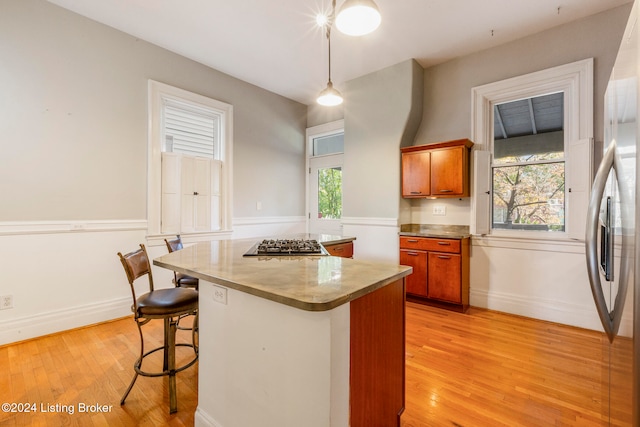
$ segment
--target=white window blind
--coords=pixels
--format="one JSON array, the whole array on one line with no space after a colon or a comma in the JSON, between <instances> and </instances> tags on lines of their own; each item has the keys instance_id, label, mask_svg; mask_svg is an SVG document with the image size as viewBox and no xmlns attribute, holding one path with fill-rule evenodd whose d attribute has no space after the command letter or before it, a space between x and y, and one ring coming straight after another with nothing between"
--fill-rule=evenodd
<instances>
[{"instance_id":1,"label":"white window blind","mask_svg":"<svg viewBox=\"0 0 640 427\"><path fill-rule=\"evenodd\" d=\"M166 146L164 151L214 159L218 158L218 149L220 138L220 117L215 114L204 112L196 111L179 106L167 104L164 109L165 133Z\"/></svg>"}]
</instances>

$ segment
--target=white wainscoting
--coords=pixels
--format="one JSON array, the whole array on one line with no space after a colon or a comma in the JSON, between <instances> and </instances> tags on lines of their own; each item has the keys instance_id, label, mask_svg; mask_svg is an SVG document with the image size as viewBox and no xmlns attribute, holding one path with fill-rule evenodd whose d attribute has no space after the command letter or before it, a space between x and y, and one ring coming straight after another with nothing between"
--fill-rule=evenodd
<instances>
[{"instance_id":1,"label":"white wainscoting","mask_svg":"<svg viewBox=\"0 0 640 427\"><path fill-rule=\"evenodd\" d=\"M397 218L373 218L351 217L342 217L343 236L356 237L354 244L354 259L374 261L399 264L399 231L400 229Z\"/></svg>"},{"instance_id":2,"label":"white wainscoting","mask_svg":"<svg viewBox=\"0 0 640 427\"><path fill-rule=\"evenodd\" d=\"M583 242L568 240L558 240L526 239L474 236L472 240L471 261L470 305L594 330L602 330L592 297L587 274ZM631 318L623 318L622 333L631 327Z\"/></svg>"},{"instance_id":3,"label":"white wainscoting","mask_svg":"<svg viewBox=\"0 0 640 427\"><path fill-rule=\"evenodd\" d=\"M140 243L145 243L151 259L167 253L162 236L147 236L147 220L111 220L107 221L70 221L0 222L0 254L2 277L0 281L0 295L12 295L14 308L0 311L0 345L131 315L131 293L124 271L117 255L119 251L124 253L137 249ZM300 233L306 231L306 220L302 217L235 218L233 232L202 236L184 236L187 245L197 241L225 238L245 238ZM172 287L172 272L153 266L155 288Z\"/></svg>"},{"instance_id":4,"label":"white wainscoting","mask_svg":"<svg viewBox=\"0 0 640 427\"><path fill-rule=\"evenodd\" d=\"M233 223L233 239L261 237L283 236L293 234L306 233L306 218L303 216L288 216L286 217L248 217L234 218Z\"/></svg>"},{"instance_id":5,"label":"white wainscoting","mask_svg":"<svg viewBox=\"0 0 640 427\"><path fill-rule=\"evenodd\" d=\"M124 271L117 256L117 252L134 250L140 243L145 241L146 221L128 220L124 221L72 221L8 223L0 223L0 258L3 262L0 295L13 295L13 308L0 311L0 344L5 344L125 316L130 315L131 295ZM163 273L158 272L158 280Z\"/></svg>"}]
</instances>

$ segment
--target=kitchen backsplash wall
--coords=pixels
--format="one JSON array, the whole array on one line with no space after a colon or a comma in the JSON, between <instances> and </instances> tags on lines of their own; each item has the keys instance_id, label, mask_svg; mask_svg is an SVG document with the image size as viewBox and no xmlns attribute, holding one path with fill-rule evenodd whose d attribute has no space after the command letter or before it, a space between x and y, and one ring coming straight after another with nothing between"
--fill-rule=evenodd
<instances>
[{"instance_id":1,"label":"kitchen backsplash wall","mask_svg":"<svg viewBox=\"0 0 640 427\"><path fill-rule=\"evenodd\" d=\"M464 198L462 199L417 199L412 201L411 214L411 223L424 224L437 224L464 225L468 226L470 223L470 198Z\"/></svg>"}]
</instances>

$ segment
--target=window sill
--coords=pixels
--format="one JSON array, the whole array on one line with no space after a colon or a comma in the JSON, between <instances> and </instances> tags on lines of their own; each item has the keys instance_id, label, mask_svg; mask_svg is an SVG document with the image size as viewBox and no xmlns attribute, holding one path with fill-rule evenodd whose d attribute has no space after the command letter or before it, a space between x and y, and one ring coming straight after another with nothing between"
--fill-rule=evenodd
<instances>
[{"instance_id":1,"label":"window sill","mask_svg":"<svg viewBox=\"0 0 640 427\"><path fill-rule=\"evenodd\" d=\"M577 240L568 238L566 233L556 236L525 235L510 233L497 233L490 235L472 235L472 245L482 247L527 250L566 253L584 254L585 250L584 241Z\"/></svg>"}]
</instances>

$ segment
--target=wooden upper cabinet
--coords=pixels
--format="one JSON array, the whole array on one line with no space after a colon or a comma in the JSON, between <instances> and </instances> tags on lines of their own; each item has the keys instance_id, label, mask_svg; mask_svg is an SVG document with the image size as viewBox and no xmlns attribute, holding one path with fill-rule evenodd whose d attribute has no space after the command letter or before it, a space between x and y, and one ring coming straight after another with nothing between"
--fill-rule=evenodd
<instances>
[{"instance_id":1,"label":"wooden upper cabinet","mask_svg":"<svg viewBox=\"0 0 640 427\"><path fill-rule=\"evenodd\" d=\"M401 148L402 162L402 197L409 198L431 197L435 198L458 197L466 197L470 196L469 185L469 177L470 149L474 143L467 139L463 139L446 142Z\"/></svg>"},{"instance_id":2,"label":"wooden upper cabinet","mask_svg":"<svg viewBox=\"0 0 640 427\"><path fill-rule=\"evenodd\" d=\"M402 153L402 187L403 197L424 197L431 195L431 178L430 167L431 163L430 159L431 153L428 151L413 151L415 152Z\"/></svg>"}]
</instances>

